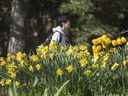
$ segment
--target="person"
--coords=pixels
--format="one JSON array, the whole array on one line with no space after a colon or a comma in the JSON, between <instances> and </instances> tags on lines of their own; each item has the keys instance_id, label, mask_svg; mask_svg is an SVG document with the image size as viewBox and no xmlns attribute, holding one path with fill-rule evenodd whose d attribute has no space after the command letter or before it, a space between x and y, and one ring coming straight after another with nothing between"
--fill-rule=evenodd
<instances>
[{"instance_id":1,"label":"person","mask_svg":"<svg viewBox=\"0 0 128 96\"><path fill-rule=\"evenodd\" d=\"M53 33L50 44L52 42L54 42L64 44L68 44L69 42L67 35L70 27L71 26L70 21L68 18L69 17L63 16L62 15L59 19L59 25L56 27L52 29Z\"/></svg>"}]
</instances>

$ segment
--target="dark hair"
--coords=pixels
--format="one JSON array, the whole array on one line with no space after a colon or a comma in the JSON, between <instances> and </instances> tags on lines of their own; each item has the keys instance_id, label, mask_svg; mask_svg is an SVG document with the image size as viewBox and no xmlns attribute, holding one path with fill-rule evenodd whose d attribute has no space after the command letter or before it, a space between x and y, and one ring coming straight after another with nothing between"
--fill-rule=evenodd
<instances>
[{"instance_id":1,"label":"dark hair","mask_svg":"<svg viewBox=\"0 0 128 96\"><path fill-rule=\"evenodd\" d=\"M69 20L68 16L60 16L58 20L59 25L62 26L62 23L66 23L68 20L69 22Z\"/></svg>"}]
</instances>

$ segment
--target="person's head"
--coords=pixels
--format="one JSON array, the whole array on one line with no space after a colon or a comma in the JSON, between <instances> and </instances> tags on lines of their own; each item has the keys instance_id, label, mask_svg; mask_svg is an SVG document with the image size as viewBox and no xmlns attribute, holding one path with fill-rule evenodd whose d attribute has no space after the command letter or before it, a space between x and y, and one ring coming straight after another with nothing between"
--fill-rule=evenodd
<instances>
[{"instance_id":1,"label":"person's head","mask_svg":"<svg viewBox=\"0 0 128 96\"><path fill-rule=\"evenodd\" d=\"M65 29L71 28L69 27L71 26L69 18L66 16L62 16L59 18L59 22L60 26L64 28Z\"/></svg>"}]
</instances>

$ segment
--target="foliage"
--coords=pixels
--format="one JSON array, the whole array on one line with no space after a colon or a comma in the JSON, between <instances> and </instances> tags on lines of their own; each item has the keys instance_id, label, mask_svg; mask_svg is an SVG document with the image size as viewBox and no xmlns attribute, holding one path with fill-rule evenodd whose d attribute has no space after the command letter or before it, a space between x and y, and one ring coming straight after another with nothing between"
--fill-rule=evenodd
<instances>
[{"instance_id":1,"label":"foliage","mask_svg":"<svg viewBox=\"0 0 128 96\"><path fill-rule=\"evenodd\" d=\"M95 47L93 49L93 56L89 51L88 53L87 45L83 44L75 46L69 46L59 45L54 42L52 43L48 46L41 45L37 47L36 54L31 52L28 56L23 52L19 52L15 54L8 54L7 58L1 57L0 60L0 82L1 94L3 90L6 94L8 90L10 96L13 94L23 96L27 94L28 96L33 94L33 96L42 96L42 94L47 94L44 96L52 96L56 94L58 96L59 94L62 96L68 96L66 95L75 96L82 96L101 95L120 94L124 95L127 94L128 90L127 85L128 87L128 81L127 83L128 75L128 53L127 55L128 47L127 42L124 37L120 37L116 46L111 42L113 41L108 35L104 35L100 37L93 40L93 43ZM100 48L98 47L101 46Z\"/></svg>"},{"instance_id":2,"label":"foliage","mask_svg":"<svg viewBox=\"0 0 128 96\"><path fill-rule=\"evenodd\" d=\"M120 0L119 1L113 0L115 1L109 0L71 0L67 3L63 3L60 8L60 12L62 13L67 12L71 14L75 14L79 16L74 20L77 20L76 26L80 28L81 32L80 30L81 36L80 34L79 39L83 39L84 40L86 35L86 38L90 38L87 36L94 35L92 34L97 35L97 34L99 35L103 33L107 33L116 34L117 32L120 33L120 31L127 30L128 28L127 23L126 25L127 19L127 14L128 16L126 9L127 11L128 6L126 2L128 1L124 0L122 1Z\"/></svg>"}]
</instances>

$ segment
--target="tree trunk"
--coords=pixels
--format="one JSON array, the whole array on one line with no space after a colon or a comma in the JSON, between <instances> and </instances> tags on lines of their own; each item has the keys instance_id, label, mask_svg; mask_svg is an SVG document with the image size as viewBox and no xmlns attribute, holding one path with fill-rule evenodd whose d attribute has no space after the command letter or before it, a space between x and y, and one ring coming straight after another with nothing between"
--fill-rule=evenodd
<instances>
[{"instance_id":1,"label":"tree trunk","mask_svg":"<svg viewBox=\"0 0 128 96\"><path fill-rule=\"evenodd\" d=\"M16 52L24 50L25 44L25 20L28 12L29 6L29 0L13 0L12 3L12 7L11 14L12 20L10 28L10 35L8 48L8 52L11 53L16 53Z\"/></svg>"}]
</instances>

